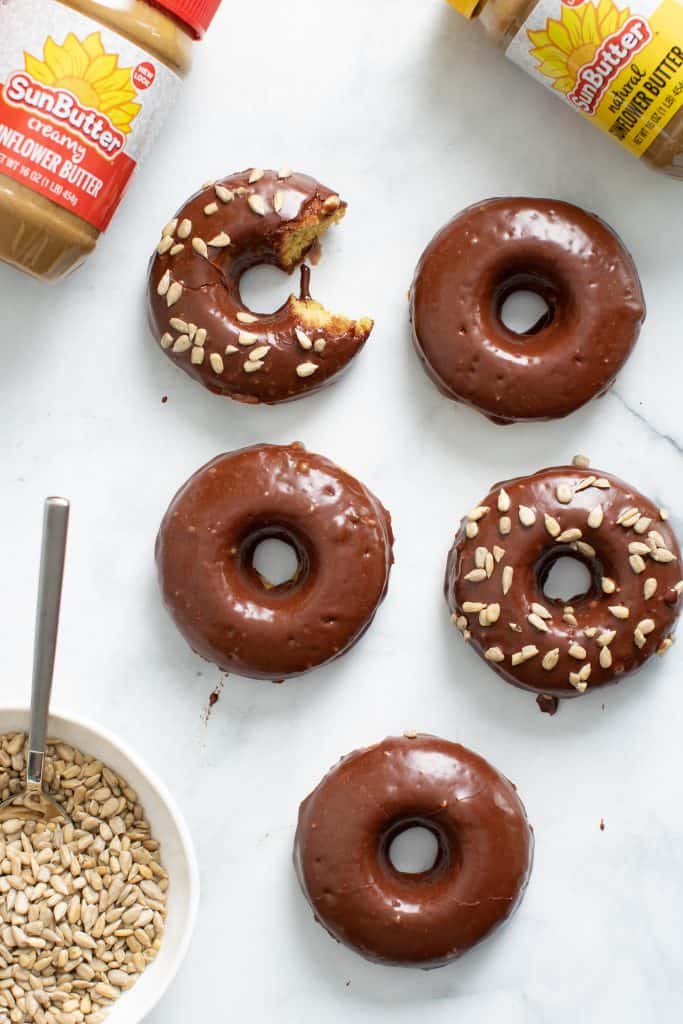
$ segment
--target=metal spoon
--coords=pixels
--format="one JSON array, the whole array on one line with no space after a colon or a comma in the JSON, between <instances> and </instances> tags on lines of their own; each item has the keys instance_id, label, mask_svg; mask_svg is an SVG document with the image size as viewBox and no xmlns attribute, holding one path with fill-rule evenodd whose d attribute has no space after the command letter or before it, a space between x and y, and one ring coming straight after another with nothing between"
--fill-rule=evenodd
<instances>
[{"instance_id":1,"label":"metal spoon","mask_svg":"<svg viewBox=\"0 0 683 1024\"><path fill-rule=\"evenodd\" d=\"M51 497L45 500L37 609L36 614L30 724L26 762L26 788L0 805L0 822L13 818L45 822L60 816L70 823L71 819L59 803L43 790L43 774L49 711L58 628L70 504L65 498Z\"/></svg>"}]
</instances>

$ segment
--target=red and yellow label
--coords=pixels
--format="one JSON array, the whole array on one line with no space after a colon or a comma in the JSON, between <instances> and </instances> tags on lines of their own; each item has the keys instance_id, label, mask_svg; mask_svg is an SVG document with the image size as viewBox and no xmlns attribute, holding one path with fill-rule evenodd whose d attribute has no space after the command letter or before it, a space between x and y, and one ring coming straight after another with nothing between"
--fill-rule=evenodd
<instances>
[{"instance_id":1,"label":"red and yellow label","mask_svg":"<svg viewBox=\"0 0 683 1024\"><path fill-rule=\"evenodd\" d=\"M3 35L0 39L0 173L24 184L102 231L108 225L141 156L159 126L153 122L164 113L175 93L176 76L131 43L69 8L43 0L32 0L30 17L22 0L3 0Z\"/></svg>"},{"instance_id":2,"label":"red and yellow label","mask_svg":"<svg viewBox=\"0 0 683 1024\"><path fill-rule=\"evenodd\" d=\"M541 0L510 45L507 55L564 98L569 104L636 155L642 155L683 104L683 5L675 0L665 0L657 5L644 0L635 7L619 6L612 0Z\"/></svg>"}]
</instances>

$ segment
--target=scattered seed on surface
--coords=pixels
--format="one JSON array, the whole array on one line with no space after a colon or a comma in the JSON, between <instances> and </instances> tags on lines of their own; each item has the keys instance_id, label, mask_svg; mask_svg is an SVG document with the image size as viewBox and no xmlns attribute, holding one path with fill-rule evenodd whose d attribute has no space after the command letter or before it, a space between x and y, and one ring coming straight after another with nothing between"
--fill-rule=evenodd
<instances>
[{"instance_id":1,"label":"scattered seed on surface","mask_svg":"<svg viewBox=\"0 0 683 1024\"><path fill-rule=\"evenodd\" d=\"M603 632L598 638L596 642L600 647L609 646L612 642L616 636L616 630L609 630Z\"/></svg>"},{"instance_id":2,"label":"scattered seed on surface","mask_svg":"<svg viewBox=\"0 0 683 1024\"><path fill-rule=\"evenodd\" d=\"M190 358L191 364L196 365L202 365L204 361L205 355L205 349L201 347L196 346L192 348Z\"/></svg>"},{"instance_id":3,"label":"scattered seed on surface","mask_svg":"<svg viewBox=\"0 0 683 1024\"><path fill-rule=\"evenodd\" d=\"M178 282L172 282L170 285L166 294L167 305L169 308L175 304L181 297L183 293L183 286Z\"/></svg>"},{"instance_id":4,"label":"scattered seed on surface","mask_svg":"<svg viewBox=\"0 0 683 1024\"><path fill-rule=\"evenodd\" d=\"M468 539L472 539L476 538L479 532L479 528L476 522L471 522L467 521L465 529L465 532Z\"/></svg>"},{"instance_id":5,"label":"scattered seed on surface","mask_svg":"<svg viewBox=\"0 0 683 1024\"><path fill-rule=\"evenodd\" d=\"M225 204L232 202L234 198L233 192L224 186L217 184L214 187L215 192L220 201Z\"/></svg>"},{"instance_id":6,"label":"scattered seed on surface","mask_svg":"<svg viewBox=\"0 0 683 1024\"><path fill-rule=\"evenodd\" d=\"M599 528L602 524L604 519L604 510L602 505L596 505L589 513L587 519L587 524L590 528L595 529Z\"/></svg>"},{"instance_id":7,"label":"scattered seed on surface","mask_svg":"<svg viewBox=\"0 0 683 1024\"><path fill-rule=\"evenodd\" d=\"M646 564L642 556L636 554L629 556L629 564L633 572L637 574L643 573L646 569Z\"/></svg>"},{"instance_id":8,"label":"scattered seed on surface","mask_svg":"<svg viewBox=\"0 0 683 1024\"><path fill-rule=\"evenodd\" d=\"M175 232L177 228L178 224L178 218L174 218L164 226L161 233L163 237L172 236Z\"/></svg>"},{"instance_id":9,"label":"scattered seed on surface","mask_svg":"<svg viewBox=\"0 0 683 1024\"><path fill-rule=\"evenodd\" d=\"M231 242L230 236L226 232L221 232L209 240L208 245L217 248L221 248L229 246Z\"/></svg>"},{"instance_id":10,"label":"scattered seed on surface","mask_svg":"<svg viewBox=\"0 0 683 1024\"><path fill-rule=\"evenodd\" d=\"M192 231L192 221L186 218L180 222L177 230L178 238L185 239L189 237Z\"/></svg>"},{"instance_id":11,"label":"scattered seed on surface","mask_svg":"<svg viewBox=\"0 0 683 1024\"><path fill-rule=\"evenodd\" d=\"M307 378L316 372L319 367L315 364L311 362L305 362L297 365L296 370L297 375L302 378Z\"/></svg>"},{"instance_id":12,"label":"scattered seed on surface","mask_svg":"<svg viewBox=\"0 0 683 1024\"><path fill-rule=\"evenodd\" d=\"M536 513L530 508L528 506L520 505L518 512L519 519L521 524L526 527L532 527L536 522Z\"/></svg>"},{"instance_id":13,"label":"scattered seed on surface","mask_svg":"<svg viewBox=\"0 0 683 1024\"><path fill-rule=\"evenodd\" d=\"M556 539L558 543L570 543L581 539L582 535L582 531L577 528L569 528L560 533Z\"/></svg>"},{"instance_id":14,"label":"scattered seed on surface","mask_svg":"<svg viewBox=\"0 0 683 1024\"><path fill-rule=\"evenodd\" d=\"M320 355L325 349L327 343L325 338L316 339L313 345L314 351Z\"/></svg>"},{"instance_id":15,"label":"scattered seed on surface","mask_svg":"<svg viewBox=\"0 0 683 1024\"><path fill-rule=\"evenodd\" d=\"M613 661L613 656L607 645L601 648L599 656L599 661L600 667L606 670L612 667Z\"/></svg>"},{"instance_id":16,"label":"scattered seed on surface","mask_svg":"<svg viewBox=\"0 0 683 1024\"><path fill-rule=\"evenodd\" d=\"M543 632L548 632L549 628L546 622L539 614L532 613L527 616L528 622L536 629Z\"/></svg>"},{"instance_id":17,"label":"scattered seed on surface","mask_svg":"<svg viewBox=\"0 0 683 1024\"><path fill-rule=\"evenodd\" d=\"M561 532L561 526L556 518L546 513L544 516L544 522L546 530L552 538L556 538Z\"/></svg>"},{"instance_id":18,"label":"scattered seed on surface","mask_svg":"<svg viewBox=\"0 0 683 1024\"><path fill-rule=\"evenodd\" d=\"M248 180L249 184L253 184L259 181L263 178L264 174L264 170L260 168L254 168L251 172Z\"/></svg>"},{"instance_id":19,"label":"scattered seed on surface","mask_svg":"<svg viewBox=\"0 0 683 1024\"><path fill-rule=\"evenodd\" d=\"M538 615L542 618L548 620L552 619L552 615L550 611L544 606L539 603L535 602L531 604L532 612Z\"/></svg>"},{"instance_id":20,"label":"scattered seed on surface","mask_svg":"<svg viewBox=\"0 0 683 1024\"><path fill-rule=\"evenodd\" d=\"M157 246L156 250L159 255L163 255L167 252L173 247L174 243L172 236L164 236L159 242Z\"/></svg>"},{"instance_id":21,"label":"scattered seed on surface","mask_svg":"<svg viewBox=\"0 0 683 1024\"><path fill-rule=\"evenodd\" d=\"M286 180L292 176L292 170L288 167L283 167L278 170L277 176L279 180Z\"/></svg>"},{"instance_id":22,"label":"scattered seed on surface","mask_svg":"<svg viewBox=\"0 0 683 1024\"><path fill-rule=\"evenodd\" d=\"M507 516L502 516L499 520L498 526L500 534L504 536L510 534L512 527L511 519Z\"/></svg>"},{"instance_id":23,"label":"scattered seed on surface","mask_svg":"<svg viewBox=\"0 0 683 1024\"><path fill-rule=\"evenodd\" d=\"M611 578L607 577L602 577L601 582L601 587L602 591L606 594L613 594L616 590L616 585L615 581Z\"/></svg>"},{"instance_id":24,"label":"scattered seed on surface","mask_svg":"<svg viewBox=\"0 0 683 1024\"><path fill-rule=\"evenodd\" d=\"M259 194L254 194L248 197L248 204L253 213L259 216L265 216L266 212L266 205L263 197Z\"/></svg>"},{"instance_id":25,"label":"scattered seed on surface","mask_svg":"<svg viewBox=\"0 0 683 1024\"><path fill-rule=\"evenodd\" d=\"M497 545L494 545L492 550L496 563L500 563L505 554L505 550Z\"/></svg>"},{"instance_id":26,"label":"scattered seed on surface","mask_svg":"<svg viewBox=\"0 0 683 1024\"><path fill-rule=\"evenodd\" d=\"M224 372L224 362L222 356L218 353L210 353L209 360L210 366L214 373L221 374Z\"/></svg>"},{"instance_id":27,"label":"scattered seed on surface","mask_svg":"<svg viewBox=\"0 0 683 1024\"><path fill-rule=\"evenodd\" d=\"M596 558L596 549L588 543L582 540L578 540L572 546L580 553L589 558Z\"/></svg>"},{"instance_id":28,"label":"scattered seed on surface","mask_svg":"<svg viewBox=\"0 0 683 1024\"><path fill-rule=\"evenodd\" d=\"M668 637L663 639L657 650L657 655L662 656L672 647L674 642L672 638Z\"/></svg>"},{"instance_id":29,"label":"scattered seed on surface","mask_svg":"<svg viewBox=\"0 0 683 1024\"><path fill-rule=\"evenodd\" d=\"M474 569L467 573L464 577L465 581L477 583L482 582L487 579L487 575L485 569L481 568L482 569Z\"/></svg>"},{"instance_id":30,"label":"scattered seed on surface","mask_svg":"<svg viewBox=\"0 0 683 1024\"><path fill-rule=\"evenodd\" d=\"M259 341L259 335L251 332L241 331L238 336L238 345L245 347L250 347Z\"/></svg>"},{"instance_id":31,"label":"scattered seed on surface","mask_svg":"<svg viewBox=\"0 0 683 1024\"><path fill-rule=\"evenodd\" d=\"M485 659L492 662L499 663L504 661L505 656L501 648L496 646L487 649L484 654Z\"/></svg>"},{"instance_id":32,"label":"scattered seed on surface","mask_svg":"<svg viewBox=\"0 0 683 1024\"><path fill-rule=\"evenodd\" d=\"M284 194L282 191L278 191L274 194L273 201L273 208L275 212L279 214L283 208L284 202Z\"/></svg>"},{"instance_id":33,"label":"scattered seed on surface","mask_svg":"<svg viewBox=\"0 0 683 1024\"><path fill-rule=\"evenodd\" d=\"M160 344L163 350L169 349L173 342L173 338L170 333L166 332L161 337Z\"/></svg>"},{"instance_id":34,"label":"scattered seed on surface","mask_svg":"<svg viewBox=\"0 0 683 1024\"><path fill-rule=\"evenodd\" d=\"M581 454L577 454L572 458L572 463L575 467L579 468L586 469L590 468L590 460L588 456Z\"/></svg>"},{"instance_id":35,"label":"scattered seed on surface","mask_svg":"<svg viewBox=\"0 0 683 1024\"><path fill-rule=\"evenodd\" d=\"M253 360L249 359L243 363L243 368L244 372L248 373L252 373L256 372L262 368L264 364L262 360Z\"/></svg>"},{"instance_id":36,"label":"scattered seed on surface","mask_svg":"<svg viewBox=\"0 0 683 1024\"><path fill-rule=\"evenodd\" d=\"M550 671L556 667L559 661L559 654L560 656L559 648L555 648L546 653L542 661L542 668L547 671Z\"/></svg>"},{"instance_id":37,"label":"scattered seed on surface","mask_svg":"<svg viewBox=\"0 0 683 1024\"><path fill-rule=\"evenodd\" d=\"M248 312L241 311L236 314L237 319L240 323L249 324L253 324L257 322L258 318L254 315Z\"/></svg>"},{"instance_id":38,"label":"scattered seed on surface","mask_svg":"<svg viewBox=\"0 0 683 1024\"><path fill-rule=\"evenodd\" d=\"M505 566L502 571L502 588L504 596L508 594L513 582L514 570L512 566Z\"/></svg>"},{"instance_id":39,"label":"scattered seed on surface","mask_svg":"<svg viewBox=\"0 0 683 1024\"><path fill-rule=\"evenodd\" d=\"M566 484L559 484L556 489L556 497L559 502L563 504L568 504L571 502L573 495L572 489Z\"/></svg>"},{"instance_id":40,"label":"scattered seed on surface","mask_svg":"<svg viewBox=\"0 0 683 1024\"><path fill-rule=\"evenodd\" d=\"M507 491L503 488L501 488L498 495L497 504L498 511L504 513L509 511L511 507L511 500Z\"/></svg>"},{"instance_id":41,"label":"scattered seed on surface","mask_svg":"<svg viewBox=\"0 0 683 1024\"><path fill-rule=\"evenodd\" d=\"M159 280L157 287L157 294L161 296L166 295L169 289L170 283L170 270L167 269L163 274Z\"/></svg>"},{"instance_id":42,"label":"scattered seed on surface","mask_svg":"<svg viewBox=\"0 0 683 1024\"><path fill-rule=\"evenodd\" d=\"M203 347L206 341L207 337L207 333L206 329L202 328L198 328L195 335L194 340L196 346Z\"/></svg>"},{"instance_id":43,"label":"scattered seed on surface","mask_svg":"<svg viewBox=\"0 0 683 1024\"><path fill-rule=\"evenodd\" d=\"M609 606L609 610L612 615L618 619L623 620L627 620L630 616L630 610L626 606L622 605L612 605L614 606Z\"/></svg>"},{"instance_id":44,"label":"scattered seed on surface","mask_svg":"<svg viewBox=\"0 0 683 1024\"><path fill-rule=\"evenodd\" d=\"M676 560L676 556L670 551L664 548L659 548L651 553L651 558L658 563L668 564Z\"/></svg>"},{"instance_id":45,"label":"scattered seed on surface","mask_svg":"<svg viewBox=\"0 0 683 1024\"><path fill-rule=\"evenodd\" d=\"M191 347L192 343L188 335L180 335L173 344L172 348L172 352L179 354L183 353Z\"/></svg>"},{"instance_id":46,"label":"scattered seed on surface","mask_svg":"<svg viewBox=\"0 0 683 1024\"><path fill-rule=\"evenodd\" d=\"M462 608L463 606L463 612L467 614L477 614L482 611L486 608L486 604L479 602L464 602Z\"/></svg>"},{"instance_id":47,"label":"scattered seed on surface","mask_svg":"<svg viewBox=\"0 0 683 1024\"><path fill-rule=\"evenodd\" d=\"M568 652L571 657L577 660L584 660L587 656L587 652L584 647L576 643L572 643L569 647Z\"/></svg>"},{"instance_id":48,"label":"scattered seed on surface","mask_svg":"<svg viewBox=\"0 0 683 1024\"><path fill-rule=\"evenodd\" d=\"M208 250L206 242L202 239L198 237L194 237L192 240L192 247L195 252L204 257L208 257Z\"/></svg>"},{"instance_id":49,"label":"scattered seed on surface","mask_svg":"<svg viewBox=\"0 0 683 1024\"><path fill-rule=\"evenodd\" d=\"M303 350L311 350L313 343L309 337L304 331L297 327L295 330L295 335L299 344Z\"/></svg>"},{"instance_id":50,"label":"scattered seed on surface","mask_svg":"<svg viewBox=\"0 0 683 1024\"><path fill-rule=\"evenodd\" d=\"M496 603L493 603L488 605L485 611L486 619L489 624L495 624L499 620L501 611L500 604Z\"/></svg>"},{"instance_id":51,"label":"scattered seed on surface","mask_svg":"<svg viewBox=\"0 0 683 1024\"><path fill-rule=\"evenodd\" d=\"M522 647L521 651L513 653L512 658L512 664L514 667L527 661L534 657L539 653L539 649L534 645L526 645Z\"/></svg>"},{"instance_id":52,"label":"scattered seed on surface","mask_svg":"<svg viewBox=\"0 0 683 1024\"><path fill-rule=\"evenodd\" d=\"M489 506L478 506L469 512L467 518L471 521L478 521L489 512Z\"/></svg>"}]
</instances>

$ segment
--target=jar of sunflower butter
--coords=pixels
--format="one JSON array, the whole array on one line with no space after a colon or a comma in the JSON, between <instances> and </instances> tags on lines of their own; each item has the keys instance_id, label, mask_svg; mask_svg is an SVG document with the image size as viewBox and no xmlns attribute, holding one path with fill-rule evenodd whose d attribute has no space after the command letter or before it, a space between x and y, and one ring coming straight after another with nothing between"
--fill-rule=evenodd
<instances>
[{"instance_id":1,"label":"jar of sunflower butter","mask_svg":"<svg viewBox=\"0 0 683 1024\"><path fill-rule=\"evenodd\" d=\"M674 177L683 178L683 3L675 0L589 0L448 0L465 18L478 19L488 35L508 57L637 157Z\"/></svg>"},{"instance_id":2,"label":"jar of sunflower butter","mask_svg":"<svg viewBox=\"0 0 683 1024\"><path fill-rule=\"evenodd\" d=\"M118 207L131 176L157 134L164 117L176 99L182 79L189 69L192 42L204 34L221 0L11 0L0 0L0 259L45 280L56 280L75 268L94 247Z\"/></svg>"}]
</instances>

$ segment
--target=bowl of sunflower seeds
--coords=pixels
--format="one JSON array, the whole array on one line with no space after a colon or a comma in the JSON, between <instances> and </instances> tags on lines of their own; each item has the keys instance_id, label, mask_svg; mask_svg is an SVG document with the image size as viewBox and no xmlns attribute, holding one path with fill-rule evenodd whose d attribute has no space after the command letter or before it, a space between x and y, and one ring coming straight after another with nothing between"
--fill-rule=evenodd
<instances>
[{"instance_id":1,"label":"bowl of sunflower seeds","mask_svg":"<svg viewBox=\"0 0 683 1024\"><path fill-rule=\"evenodd\" d=\"M0 823L0 1024L137 1024L153 1009L169 986L187 950L196 919L199 897L199 875L190 833L170 793L141 760L116 737L100 727L72 716L51 715L43 787L57 799L71 821L57 817L43 823L13 815ZM0 802L22 792L25 782L28 710L0 708Z\"/></svg>"}]
</instances>

